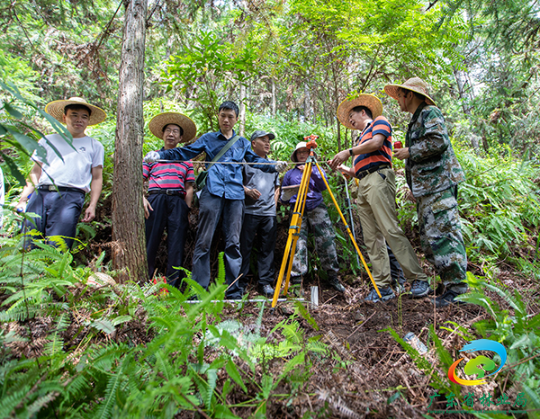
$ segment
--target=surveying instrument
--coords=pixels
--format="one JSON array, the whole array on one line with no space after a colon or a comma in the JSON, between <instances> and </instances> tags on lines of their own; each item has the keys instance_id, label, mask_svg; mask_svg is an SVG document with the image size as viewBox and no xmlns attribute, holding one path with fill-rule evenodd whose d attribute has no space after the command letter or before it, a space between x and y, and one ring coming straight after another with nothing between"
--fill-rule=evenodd
<instances>
[{"instance_id":1,"label":"surveying instrument","mask_svg":"<svg viewBox=\"0 0 540 419\"><path fill-rule=\"evenodd\" d=\"M381 294L363 257L358 246L351 230L342 212L316 159L314 149L318 146L315 140L319 137L315 135L311 135L303 138L307 142L306 146L309 151L309 156L305 163L302 178L292 216L289 229L288 237L272 303L272 309L276 306L284 278L285 284L283 292L286 297L288 291L291 271L297 243L300 233L307 195L309 190L309 183L312 172L313 165L315 165L321 174L321 176L336 208L346 228L346 230L362 262L379 297L382 298Z\"/></svg>"}]
</instances>

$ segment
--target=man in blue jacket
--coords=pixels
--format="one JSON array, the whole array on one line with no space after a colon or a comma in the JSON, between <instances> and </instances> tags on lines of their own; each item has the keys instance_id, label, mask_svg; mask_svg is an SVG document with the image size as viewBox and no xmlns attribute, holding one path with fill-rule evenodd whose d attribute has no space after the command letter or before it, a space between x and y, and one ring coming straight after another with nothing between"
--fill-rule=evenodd
<instances>
[{"instance_id":1,"label":"man in blue jacket","mask_svg":"<svg viewBox=\"0 0 540 419\"><path fill-rule=\"evenodd\" d=\"M192 278L204 288L208 288L210 280L210 252L212 240L219 220L223 217L223 231L225 239L225 258L226 280L229 285L226 295L227 299L242 299L242 289L238 280L241 274L242 258L240 248L240 236L244 213L244 194L242 164L217 164L210 166L205 187L201 190L199 209L199 226L193 258ZM238 119L239 109L235 102L227 101L220 105L218 115L219 131L205 134L189 146L156 152L149 152L145 157L146 163L152 163L159 159L164 160L190 160L205 151L207 161L211 161L236 134L233 128ZM261 158L252 151L250 142L243 137L239 137L218 161L226 163L233 162L240 163L244 160L251 163L274 163L253 166L265 172L284 171L287 166L286 162L274 162Z\"/></svg>"}]
</instances>

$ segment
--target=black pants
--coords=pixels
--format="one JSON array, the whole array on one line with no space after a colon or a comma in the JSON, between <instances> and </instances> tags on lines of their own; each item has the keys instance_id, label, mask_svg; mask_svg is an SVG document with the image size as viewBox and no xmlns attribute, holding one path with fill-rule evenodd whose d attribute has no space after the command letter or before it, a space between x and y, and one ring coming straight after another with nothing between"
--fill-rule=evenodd
<instances>
[{"instance_id":1,"label":"black pants","mask_svg":"<svg viewBox=\"0 0 540 419\"><path fill-rule=\"evenodd\" d=\"M152 278L154 274L156 256L162 237L164 229L167 228L168 238L168 252L167 271L166 273L169 283L174 284L180 275L180 271L173 268L182 266L184 247L188 225L188 215L189 209L184 199L176 195L154 194L149 196L148 200L153 209L150 213L149 217L146 221L146 230L147 252L149 276Z\"/></svg>"},{"instance_id":2,"label":"black pants","mask_svg":"<svg viewBox=\"0 0 540 419\"><path fill-rule=\"evenodd\" d=\"M274 252L277 230L277 223L276 216L262 216L245 214L240 241L242 257L242 273L241 282L244 287L247 283L247 276L249 272L250 264L250 257L255 237L258 235L260 243L257 258L258 273L260 285L272 285L274 281Z\"/></svg>"},{"instance_id":3,"label":"black pants","mask_svg":"<svg viewBox=\"0 0 540 419\"><path fill-rule=\"evenodd\" d=\"M60 236L63 238L68 249L72 247L76 233L76 227L84 204L85 196L84 192L66 191L59 192L55 191L40 190L36 189L29 201L26 210L27 213L36 213L41 218L34 218L32 222L25 222L25 227L27 231L35 229L42 233L43 237ZM55 245L54 241L48 244ZM25 247L29 244L30 243L25 243Z\"/></svg>"},{"instance_id":4,"label":"black pants","mask_svg":"<svg viewBox=\"0 0 540 419\"><path fill-rule=\"evenodd\" d=\"M406 282L406 280L404 276L404 274L400 265L388 244L386 244L387 249L390 263L390 267L392 280L393 283L398 282L396 283L402 284Z\"/></svg>"}]
</instances>

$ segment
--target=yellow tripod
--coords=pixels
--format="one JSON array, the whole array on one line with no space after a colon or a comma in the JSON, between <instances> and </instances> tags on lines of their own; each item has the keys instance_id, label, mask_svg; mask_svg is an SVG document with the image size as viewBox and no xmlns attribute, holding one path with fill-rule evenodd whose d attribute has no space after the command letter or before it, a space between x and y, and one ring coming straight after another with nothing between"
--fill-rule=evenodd
<instances>
[{"instance_id":1,"label":"yellow tripod","mask_svg":"<svg viewBox=\"0 0 540 419\"><path fill-rule=\"evenodd\" d=\"M315 164L319 171L335 206L338 211L345 226L348 234L362 262L379 297L382 298L378 288L354 238L353 234L341 210L315 157L314 150L317 146L315 140L319 137L312 135L304 138L307 143L306 147L310 150L310 155L306 161L298 194L289 228L288 237L272 303L272 309L276 306L284 276L285 279L284 295L287 295L293 261L300 232L305 206L313 164Z\"/></svg>"}]
</instances>

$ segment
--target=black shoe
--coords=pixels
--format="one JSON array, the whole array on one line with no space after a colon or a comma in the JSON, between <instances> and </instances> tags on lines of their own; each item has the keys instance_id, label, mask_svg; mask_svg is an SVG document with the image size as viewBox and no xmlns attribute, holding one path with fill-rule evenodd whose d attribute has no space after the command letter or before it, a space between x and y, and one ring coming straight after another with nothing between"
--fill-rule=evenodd
<instances>
[{"instance_id":1,"label":"black shoe","mask_svg":"<svg viewBox=\"0 0 540 419\"><path fill-rule=\"evenodd\" d=\"M300 285L302 282L302 277L300 276L296 276L294 277L290 277L290 285Z\"/></svg>"},{"instance_id":2,"label":"black shoe","mask_svg":"<svg viewBox=\"0 0 540 419\"><path fill-rule=\"evenodd\" d=\"M328 282L334 289L341 293L343 293L345 292L345 288L341 283L338 278L334 276L335 277L329 277Z\"/></svg>"},{"instance_id":3,"label":"black shoe","mask_svg":"<svg viewBox=\"0 0 540 419\"><path fill-rule=\"evenodd\" d=\"M260 286L260 291L259 289L260 294L261 294L267 298L272 298L274 295L274 289L271 285L267 284L265 285Z\"/></svg>"},{"instance_id":4,"label":"black shoe","mask_svg":"<svg viewBox=\"0 0 540 419\"><path fill-rule=\"evenodd\" d=\"M372 288L370 292L366 298L363 300L366 302L370 302L374 303L381 302L381 301L385 302L396 297L396 296L393 290L389 287L384 288L378 287L379 291L381 295L382 299L379 297L375 289L376 288Z\"/></svg>"},{"instance_id":5,"label":"black shoe","mask_svg":"<svg viewBox=\"0 0 540 419\"><path fill-rule=\"evenodd\" d=\"M227 300L242 300L243 296L242 293L236 293L234 294L226 295L225 298Z\"/></svg>"},{"instance_id":6,"label":"black shoe","mask_svg":"<svg viewBox=\"0 0 540 419\"><path fill-rule=\"evenodd\" d=\"M427 296L431 289L428 282L427 281L415 280L412 285L411 289L412 297L415 298L419 298Z\"/></svg>"},{"instance_id":7,"label":"black shoe","mask_svg":"<svg viewBox=\"0 0 540 419\"><path fill-rule=\"evenodd\" d=\"M440 296L435 298L435 307L438 308L442 308L446 307L451 304L460 305L466 304L464 302L460 301L455 301L455 298L460 295L462 295L452 290L448 290Z\"/></svg>"}]
</instances>

